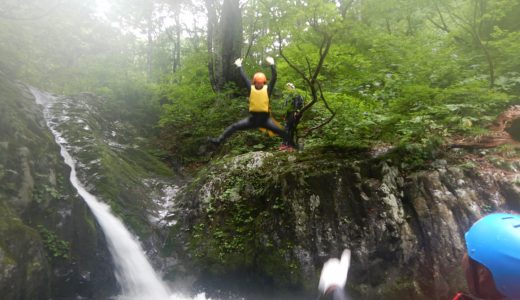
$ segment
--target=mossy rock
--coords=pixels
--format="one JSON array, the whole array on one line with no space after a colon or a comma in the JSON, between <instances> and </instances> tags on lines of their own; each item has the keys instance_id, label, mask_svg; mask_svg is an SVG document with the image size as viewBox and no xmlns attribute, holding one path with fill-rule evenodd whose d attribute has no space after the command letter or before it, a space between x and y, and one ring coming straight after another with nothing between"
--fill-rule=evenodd
<instances>
[{"instance_id":1,"label":"mossy rock","mask_svg":"<svg viewBox=\"0 0 520 300\"><path fill-rule=\"evenodd\" d=\"M309 179L317 176L313 166L309 166L309 162L317 163L304 157L303 162L295 166L287 154L278 155L262 152L255 152L217 162L201 173L186 190L187 194L196 193L200 211L198 223L194 224L188 249L196 265L215 276L240 273L243 277L252 276L274 283L280 289L290 289L306 287L316 288L312 278L304 278L294 247L297 238L296 225L292 202L294 197L305 195ZM337 166L321 162L322 172L332 172ZM300 187L298 194L286 194L291 190Z\"/></svg>"},{"instance_id":2,"label":"mossy rock","mask_svg":"<svg viewBox=\"0 0 520 300\"><path fill-rule=\"evenodd\" d=\"M112 270L111 260L103 236L96 226L92 215L81 198L75 196L76 192L68 180L70 169L64 163L52 134L46 125L41 111L30 92L23 86L8 79L0 72L0 145L0 262L6 275L0 278L0 293L2 299L43 299L101 295L106 299L117 288ZM86 280L82 276L90 273L94 275L92 280Z\"/></svg>"},{"instance_id":3,"label":"mossy rock","mask_svg":"<svg viewBox=\"0 0 520 300\"><path fill-rule=\"evenodd\" d=\"M4 299L48 299L50 296L50 288L49 284L50 274L50 267L46 259L44 245L38 233L30 227L24 225L21 220L15 217L4 205L0 205L0 247L0 252L4 255L0 262L3 275L0 281L0 293Z\"/></svg>"}]
</instances>

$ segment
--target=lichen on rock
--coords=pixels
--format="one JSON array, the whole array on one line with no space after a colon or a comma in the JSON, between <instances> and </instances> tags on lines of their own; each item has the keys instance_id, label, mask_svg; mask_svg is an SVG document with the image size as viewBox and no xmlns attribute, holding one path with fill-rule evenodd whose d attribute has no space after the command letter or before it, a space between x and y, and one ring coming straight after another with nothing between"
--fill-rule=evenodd
<instances>
[{"instance_id":1,"label":"lichen on rock","mask_svg":"<svg viewBox=\"0 0 520 300\"><path fill-rule=\"evenodd\" d=\"M459 167L461 158L455 152L439 160L424 164L423 169L403 169L402 159L410 159L410 154L392 151L374 158L369 152L335 149L335 154L309 151L296 156L295 161L289 162L285 153L267 154L255 152L214 162L202 171L177 200L184 216L179 225L194 229L186 232L187 249L193 260L194 268L221 278L233 274L240 274L239 280L249 281L254 278L273 283L280 289L303 289L313 294L323 262L329 257L339 255L344 248L352 248L352 261L348 289L353 296L364 299L399 299L409 297L415 299L444 299L457 290L465 286L459 267L464 248L463 233L476 219L491 211L510 209L520 199L513 181L493 177L493 172Z\"/></svg>"}]
</instances>

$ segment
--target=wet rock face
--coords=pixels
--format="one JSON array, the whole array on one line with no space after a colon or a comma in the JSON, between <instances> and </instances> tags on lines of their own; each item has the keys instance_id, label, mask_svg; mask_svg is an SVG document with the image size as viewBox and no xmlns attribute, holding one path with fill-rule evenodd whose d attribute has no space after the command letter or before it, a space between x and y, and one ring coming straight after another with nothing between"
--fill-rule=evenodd
<instances>
[{"instance_id":1,"label":"wet rock face","mask_svg":"<svg viewBox=\"0 0 520 300\"><path fill-rule=\"evenodd\" d=\"M2 271L0 275L0 291L2 291L2 298L9 299L46 299L49 294L49 287L46 283L50 281L49 266L45 254L44 248L36 232L25 226L18 220L11 219L11 222L3 222L0 232L0 236L10 238L9 242L2 241L0 249L0 268ZM3 214L2 217L9 217Z\"/></svg>"},{"instance_id":2,"label":"wet rock face","mask_svg":"<svg viewBox=\"0 0 520 300\"><path fill-rule=\"evenodd\" d=\"M138 129L130 124L117 118L116 113L107 109L105 100L94 95L86 93L53 99L48 111L51 116L51 125L61 136L69 153L76 161L78 177L88 191L104 202L110 205L115 215L122 219L128 228L147 243L152 243L151 239L155 234L155 227L149 219L158 217L157 211L161 207L153 200L160 197L162 182L166 183L173 177L173 172L155 157L142 149L147 147L148 139L138 136Z\"/></svg>"},{"instance_id":3,"label":"wet rock face","mask_svg":"<svg viewBox=\"0 0 520 300\"><path fill-rule=\"evenodd\" d=\"M507 178L494 172L452 165L444 160L437 160L425 170L413 172L402 170L394 159L365 156L316 156L310 159L283 154L269 156L258 153L251 153L212 166L184 191L182 201L185 218L180 222L191 229L187 248L198 267L207 272L222 276L232 273L243 274L243 279L262 274L280 287L304 287L312 294L317 285L319 273L324 261L332 256L338 257L344 248L352 249L352 261L349 277L348 289L355 299L448 299L455 291L467 288L459 265L465 249L463 234L474 221L489 212L518 208L520 201L519 188Z\"/></svg>"},{"instance_id":4,"label":"wet rock face","mask_svg":"<svg viewBox=\"0 0 520 300\"><path fill-rule=\"evenodd\" d=\"M158 249L163 245L161 227L175 223L174 216L168 215L168 209L178 189L176 182L180 180L164 163L144 149L149 149L150 144L148 139L138 134L139 130L127 119L122 119L112 110L108 108L110 101L85 93L76 95L48 98L45 113L48 117L50 126L59 137L60 143L74 159L78 178L87 190L101 201L110 205L112 211L139 240L155 268L159 270L170 266L177 267L176 257L164 257ZM78 280L88 282L98 278L94 273L82 272Z\"/></svg>"},{"instance_id":5,"label":"wet rock face","mask_svg":"<svg viewBox=\"0 0 520 300\"><path fill-rule=\"evenodd\" d=\"M70 170L64 164L53 136L45 124L41 110L36 104L32 95L24 86L13 82L0 73L0 271L0 293L2 299L46 299L64 297L101 297L115 293L115 281L112 271L112 265L104 239L87 207L77 195L68 180Z\"/></svg>"}]
</instances>

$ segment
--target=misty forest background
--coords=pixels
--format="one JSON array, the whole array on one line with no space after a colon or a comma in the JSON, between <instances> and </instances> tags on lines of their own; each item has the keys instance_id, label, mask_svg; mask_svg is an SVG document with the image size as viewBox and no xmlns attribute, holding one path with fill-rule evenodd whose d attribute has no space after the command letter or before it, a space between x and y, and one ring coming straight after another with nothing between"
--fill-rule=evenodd
<instances>
[{"instance_id":1,"label":"misty forest background","mask_svg":"<svg viewBox=\"0 0 520 300\"><path fill-rule=\"evenodd\" d=\"M520 99L520 0L289 0L211 0L197 1L169 0L115 0L108 2L73 0L1 0L0 9L0 70L12 77L59 95L88 92L103 96L107 110L138 125L141 134L153 138L152 152L166 160L186 165L207 161L206 137L219 135L225 127L247 115L246 96L233 60L242 56L247 74L262 70L270 75L265 57L274 56L278 69L278 81L272 103L274 118L283 119L286 94L283 88L287 82L293 82L306 101L307 107L299 129L300 140L306 147L395 145L409 148L428 149L462 136L480 136L501 111ZM280 139L263 137L258 131L247 131L235 136L217 151L217 155L237 154L249 151L276 149Z\"/></svg>"}]
</instances>

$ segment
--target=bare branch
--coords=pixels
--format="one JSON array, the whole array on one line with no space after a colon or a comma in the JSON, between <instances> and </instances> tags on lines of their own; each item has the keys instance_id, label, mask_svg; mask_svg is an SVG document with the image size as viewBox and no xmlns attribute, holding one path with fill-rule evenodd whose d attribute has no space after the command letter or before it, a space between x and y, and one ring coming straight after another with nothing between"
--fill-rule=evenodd
<instances>
[{"instance_id":1,"label":"bare branch","mask_svg":"<svg viewBox=\"0 0 520 300\"><path fill-rule=\"evenodd\" d=\"M320 94L320 97L322 101L323 101L326 108L330 111L332 115L335 115L335 113L329 106L324 96L321 85L319 82L317 83Z\"/></svg>"},{"instance_id":2,"label":"bare branch","mask_svg":"<svg viewBox=\"0 0 520 300\"><path fill-rule=\"evenodd\" d=\"M255 29L256 31L257 26L256 26L259 20L259 17L257 16L254 21L252 25L251 36L251 38L247 49L246 52L243 57L245 60L249 55L251 50L254 42L258 36L259 35L255 34Z\"/></svg>"},{"instance_id":3,"label":"bare branch","mask_svg":"<svg viewBox=\"0 0 520 300\"><path fill-rule=\"evenodd\" d=\"M450 12L450 16L454 22L458 24L463 29L472 35L473 35L473 33L471 29L471 23L470 23L463 18L456 14L452 12Z\"/></svg>"},{"instance_id":4,"label":"bare branch","mask_svg":"<svg viewBox=\"0 0 520 300\"><path fill-rule=\"evenodd\" d=\"M280 55L288 65L300 75L309 86L311 84L310 80L302 70L301 70L292 62L284 55L282 48L281 43L279 43L279 53Z\"/></svg>"},{"instance_id":5,"label":"bare branch","mask_svg":"<svg viewBox=\"0 0 520 300\"><path fill-rule=\"evenodd\" d=\"M312 69L311 64L308 57L305 57L306 62L307 66L307 68L310 76L312 73ZM312 79L311 80L312 82Z\"/></svg>"},{"instance_id":6,"label":"bare branch","mask_svg":"<svg viewBox=\"0 0 520 300\"><path fill-rule=\"evenodd\" d=\"M427 20L431 23L436 27L442 30L447 33L449 33L450 32L448 28L443 24L439 24L430 17L427 17Z\"/></svg>"},{"instance_id":7,"label":"bare branch","mask_svg":"<svg viewBox=\"0 0 520 300\"><path fill-rule=\"evenodd\" d=\"M319 125L306 131L305 136L307 136L312 131L322 127L331 121L335 117L335 112L329 107L321 89L321 87L318 81L318 77L321 71L331 46L333 37L334 35L321 29L315 15L313 19L310 22L311 27L319 34L321 34L322 38L321 44L319 46L319 59L317 65L313 68L310 60L308 56L304 56L306 67L310 75L306 75L305 72L288 59L283 52L281 40L279 43L279 52L281 57L286 61L288 65L300 75L310 90L312 100L308 103L300 110L299 115L301 116L316 103L319 99L323 100L325 106L330 113L331 111L331 117L330 117ZM300 46L296 45L297 49L301 50ZM281 35L279 34L279 39L281 39Z\"/></svg>"},{"instance_id":8,"label":"bare branch","mask_svg":"<svg viewBox=\"0 0 520 300\"><path fill-rule=\"evenodd\" d=\"M323 127L329 123L331 122L335 115L331 115L331 116L320 124L314 127L307 129L303 134L298 136L298 138L304 138L308 136L314 131Z\"/></svg>"},{"instance_id":9,"label":"bare branch","mask_svg":"<svg viewBox=\"0 0 520 300\"><path fill-rule=\"evenodd\" d=\"M332 36L330 35L325 35L321 45L320 48L320 59L315 70L314 75L313 75L311 80L312 82L316 82L318 76L321 71L321 69L323 66L326 56L327 56L332 43Z\"/></svg>"},{"instance_id":10,"label":"bare branch","mask_svg":"<svg viewBox=\"0 0 520 300\"><path fill-rule=\"evenodd\" d=\"M322 90L321 85L319 82L317 83L320 94L321 101L322 99L324 103L324 104L327 109L331 114L332 115L320 124L314 127L307 129L303 135L298 137L306 137L311 133L314 131L323 127L332 121L336 114L329 106L324 96Z\"/></svg>"},{"instance_id":11,"label":"bare branch","mask_svg":"<svg viewBox=\"0 0 520 300\"><path fill-rule=\"evenodd\" d=\"M346 1L344 0L340 0L339 3L339 7L338 7L340 11L342 18L345 19L347 11L349 11L353 5L354 4L354 0L347 1L349 2L345 4Z\"/></svg>"},{"instance_id":12,"label":"bare branch","mask_svg":"<svg viewBox=\"0 0 520 300\"><path fill-rule=\"evenodd\" d=\"M437 12L441 21L442 27L446 30L444 31L448 32L450 31L449 28L446 23L443 15L441 11L437 2L436 0L435 4Z\"/></svg>"}]
</instances>

